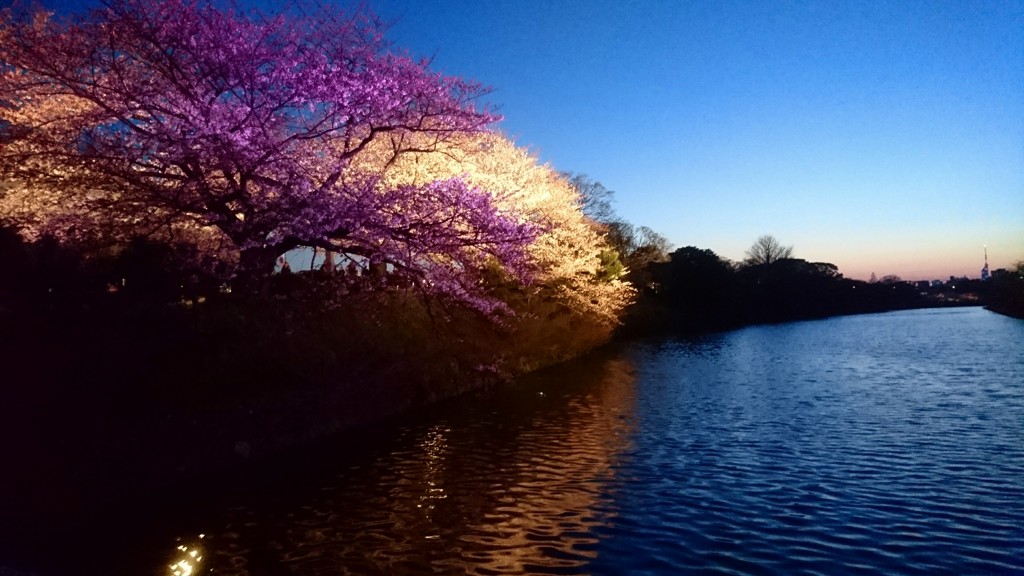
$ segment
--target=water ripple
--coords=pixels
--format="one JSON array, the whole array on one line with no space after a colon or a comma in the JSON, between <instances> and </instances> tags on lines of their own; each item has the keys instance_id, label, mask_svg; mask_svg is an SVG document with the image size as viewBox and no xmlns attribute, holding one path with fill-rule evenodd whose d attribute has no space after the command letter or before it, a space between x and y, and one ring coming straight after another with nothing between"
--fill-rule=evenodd
<instances>
[{"instance_id":1,"label":"water ripple","mask_svg":"<svg viewBox=\"0 0 1024 576\"><path fill-rule=\"evenodd\" d=\"M218 574L751 574L1024 574L1024 341L1024 323L973 309L899 313L750 328L701 340L639 344L529 378L515 387L472 398L402 428L374 448L311 470L298 462L283 481L250 491L236 506L183 512L209 552L206 567ZM166 550L191 536L181 531L167 538Z\"/></svg>"}]
</instances>

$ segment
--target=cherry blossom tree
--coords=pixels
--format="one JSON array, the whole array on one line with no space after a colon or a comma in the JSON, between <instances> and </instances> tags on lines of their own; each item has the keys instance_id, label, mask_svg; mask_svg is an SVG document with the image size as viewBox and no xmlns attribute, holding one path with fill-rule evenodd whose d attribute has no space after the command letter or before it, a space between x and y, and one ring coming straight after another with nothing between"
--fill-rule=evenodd
<instances>
[{"instance_id":1,"label":"cherry blossom tree","mask_svg":"<svg viewBox=\"0 0 1024 576\"><path fill-rule=\"evenodd\" d=\"M415 186L438 179L458 177L489 192L500 210L519 215L524 221L532 223L540 233L525 247L533 269L537 270L533 290L555 295L558 301L576 313L610 327L617 325L624 308L631 302L635 292L618 274L601 275L606 266L602 259L612 248L585 212L584 198L566 176L541 163L537 157L495 132L459 134L441 143L426 140L430 135L414 135L379 139L353 159L352 170L381 176L379 180L384 189L406 185ZM394 150L407 148L418 151L395 158Z\"/></svg>"},{"instance_id":2,"label":"cherry blossom tree","mask_svg":"<svg viewBox=\"0 0 1024 576\"><path fill-rule=\"evenodd\" d=\"M0 209L28 230L71 239L86 237L122 242L131 235L204 241L230 255L238 278L256 280L271 273L279 255L303 245L352 254L389 267L431 290L473 300L482 269L495 261L520 278L529 274L529 262L524 248L540 230L535 224L499 207L490 194L457 177L383 187L378 176L349 169L354 157L387 134L392 159L486 127L498 117L476 104L487 91L479 85L429 71L426 63L389 51L378 22L366 11L347 15L330 8L270 15L215 8L212 2L196 0L112 0L79 20L59 20L39 11L24 18L5 12L0 25L0 178L7 187ZM402 144L410 134L418 134L415 147Z\"/></svg>"}]
</instances>

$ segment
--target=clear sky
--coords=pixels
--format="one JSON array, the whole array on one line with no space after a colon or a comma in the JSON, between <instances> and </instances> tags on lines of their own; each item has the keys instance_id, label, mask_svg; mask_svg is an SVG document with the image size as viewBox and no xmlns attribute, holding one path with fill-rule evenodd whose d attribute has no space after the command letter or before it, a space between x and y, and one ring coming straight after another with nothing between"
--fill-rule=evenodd
<instances>
[{"instance_id":1,"label":"clear sky","mask_svg":"<svg viewBox=\"0 0 1024 576\"><path fill-rule=\"evenodd\" d=\"M436 69L472 78L495 88L490 99L506 117L499 128L558 169L585 173L615 192L617 212L631 223L647 225L666 236L677 246L696 245L737 261L758 235L771 233L805 260L834 262L847 277L894 274L910 279L979 276L986 244L993 269L1024 259L1024 1L739 2L514 0L370 0L369 5L392 24L391 39L417 55L433 56Z\"/></svg>"},{"instance_id":2,"label":"clear sky","mask_svg":"<svg viewBox=\"0 0 1024 576\"><path fill-rule=\"evenodd\" d=\"M736 261L760 234L773 234L800 258L835 263L847 277L894 274L910 280L979 275L986 245L993 270L1024 259L1024 0L744 2L724 0L366 0L371 9L392 23L390 39L417 56L432 56L436 70L475 79L494 88L489 100L507 117L498 128L557 169L585 173L615 192L615 208L625 220L660 231L677 247L695 245ZM58 10L90 0L42 1Z\"/></svg>"}]
</instances>

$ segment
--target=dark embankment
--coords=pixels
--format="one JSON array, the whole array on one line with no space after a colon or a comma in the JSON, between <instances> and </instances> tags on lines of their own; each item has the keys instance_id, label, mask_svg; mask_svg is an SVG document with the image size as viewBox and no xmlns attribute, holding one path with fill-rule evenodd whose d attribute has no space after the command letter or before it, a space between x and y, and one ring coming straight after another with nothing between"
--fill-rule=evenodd
<instances>
[{"instance_id":1,"label":"dark embankment","mask_svg":"<svg viewBox=\"0 0 1024 576\"><path fill-rule=\"evenodd\" d=\"M0 289L0 358L5 370L0 386L0 457L6 464L0 480L0 558L16 556L63 532L79 532L99 518L113 519L137 503L157 500L186 481L226 473L237 467L420 406L578 355L607 341L611 328L587 320L551 298L517 298L513 289L503 296L518 313L498 321L454 303L427 299L406 287L379 284L361 286L337 275L313 273L275 276L263 292L246 296L209 290L202 298L168 301L183 286L181 277L161 278L156 266L114 292L66 255L56 251L44 258L11 256L17 273L6 277Z\"/></svg>"},{"instance_id":2,"label":"dark embankment","mask_svg":"<svg viewBox=\"0 0 1024 576\"><path fill-rule=\"evenodd\" d=\"M987 287L985 302L988 309L998 313L1017 318L1024 319L1024 270L1019 264L1016 271L997 271L993 276L990 283Z\"/></svg>"}]
</instances>

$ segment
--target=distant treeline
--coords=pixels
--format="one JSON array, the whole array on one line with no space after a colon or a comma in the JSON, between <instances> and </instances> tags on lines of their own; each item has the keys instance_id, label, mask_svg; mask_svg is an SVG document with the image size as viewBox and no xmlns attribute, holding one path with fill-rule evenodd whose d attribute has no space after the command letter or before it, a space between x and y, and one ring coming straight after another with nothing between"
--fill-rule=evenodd
<instances>
[{"instance_id":1,"label":"distant treeline","mask_svg":"<svg viewBox=\"0 0 1024 576\"><path fill-rule=\"evenodd\" d=\"M638 301L628 315L623 333L633 335L667 331L689 333L727 329L752 324L820 318L831 316L939 306L986 304L1000 312L1021 316L1024 300L1024 280L1020 274L998 274L990 281L966 280L958 285L925 288L914 283L899 281L867 282L844 278L835 265L787 257L774 260L736 264L722 258L710 250L685 246L671 253L667 262L652 263L645 271Z\"/></svg>"}]
</instances>

